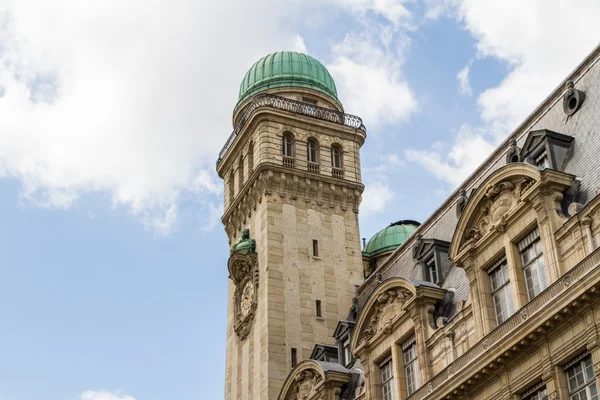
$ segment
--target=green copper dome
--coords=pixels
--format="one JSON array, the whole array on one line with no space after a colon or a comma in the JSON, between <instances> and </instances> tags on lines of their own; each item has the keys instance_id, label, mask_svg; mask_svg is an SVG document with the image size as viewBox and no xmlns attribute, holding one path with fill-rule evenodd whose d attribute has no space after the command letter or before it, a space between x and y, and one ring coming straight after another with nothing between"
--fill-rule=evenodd
<instances>
[{"instance_id":1,"label":"green copper dome","mask_svg":"<svg viewBox=\"0 0 600 400\"><path fill-rule=\"evenodd\" d=\"M394 250L402 244L418 227L421 223L410 220L401 220L390 225L373 236L369 241L363 250L363 255L367 257L371 257L385 252Z\"/></svg>"},{"instance_id":2,"label":"green copper dome","mask_svg":"<svg viewBox=\"0 0 600 400\"><path fill-rule=\"evenodd\" d=\"M282 87L298 87L316 90L330 97L341 107L337 94L335 82L325 67L317 60L303 53L283 51L270 54L260 59L249 69L240 85L238 105L252 95L271 88Z\"/></svg>"}]
</instances>

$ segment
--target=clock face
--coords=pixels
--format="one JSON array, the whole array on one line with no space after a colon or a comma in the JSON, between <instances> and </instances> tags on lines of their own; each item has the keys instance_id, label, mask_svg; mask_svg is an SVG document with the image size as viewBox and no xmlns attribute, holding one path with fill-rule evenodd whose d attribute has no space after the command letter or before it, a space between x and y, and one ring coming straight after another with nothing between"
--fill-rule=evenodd
<instances>
[{"instance_id":1,"label":"clock face","mask_svg":"<svg viewBox=\"0 0 600 400\"><path fill-rule=\"evenodd\" d=\"M244 317L247 316L250 311L252 304L254 292L254 286L251 280L246 283L246 284L242 293L240 305L241 312Z\"/></svg>"}]
</instances>

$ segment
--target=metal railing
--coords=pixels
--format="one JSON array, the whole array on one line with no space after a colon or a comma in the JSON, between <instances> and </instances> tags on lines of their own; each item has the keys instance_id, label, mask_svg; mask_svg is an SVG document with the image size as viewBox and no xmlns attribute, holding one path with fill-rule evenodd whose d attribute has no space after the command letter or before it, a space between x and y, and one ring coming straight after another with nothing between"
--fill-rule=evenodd
<instances>
[{"instance_id":1,"label":"metal railing","mask_svg":"<svg viewBox=\"0 0 600 400\"><path fill-rule=\"evenodd\" d=\"M216 163L217 167L230 149L238 135L252 114L259 109L267 107L307 116L353 128L366 132L366 128L363 123L360 117L307 103L269 94L261 94L254 97L251 103L247 106L235 128L231 134L220 152Z\"/></svg>"},{"instance_id":2,"label":"metal railing","mask_svg":"<svg viewBox=\"0 0 600 400\"><path fill-rule=\"evenodd\" d=\"M596 250L528 303L521 308L503 323L493 330L462 355L409 396L407 400L420 400L426 398L432 390L437 389L452 377L476 361L501 340L514 333L516 329L555 300L560 295L569 290L572 286L600 264L600 249Z\"/></svg>"}]
</instances>

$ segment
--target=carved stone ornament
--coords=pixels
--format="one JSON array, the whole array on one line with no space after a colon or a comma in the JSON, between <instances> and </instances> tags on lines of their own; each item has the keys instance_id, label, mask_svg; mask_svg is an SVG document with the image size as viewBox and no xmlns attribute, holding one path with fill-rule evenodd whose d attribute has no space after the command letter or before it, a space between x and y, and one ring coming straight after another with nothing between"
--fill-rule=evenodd
<instances>
[{"instance_id":1,"label":"carved stone ornament","mask_svg":"<svg viewBox=\"0 0 600 400\"><path fill-rule=\"evenodd\" d=\"M474 220L472 224L466 230L463 237L463 243L462 248L470 244L478 242L483 236L489 232L497 232L501 233L505 231L509 214L519 203L523 194L536 182L528 177L524 177L514 182L507 180L493 185L489 185L486 189L484 198L480 201L479 214Z\"/></svg>"},{"instance_id":2,"label":"carved stone ornament","mask_svg":"<svg viewBox=\"0 0 600 400\"><path fill-rule=\"evenodd\" d=\"M522 162L523 158L521 154L521 149L517 146L517 142L514 138L512 139L511 139L509 143L509 147L506 154L506 164L511 163Z\"/></svg>"},{"instance_id":3,"label":"carved stone ornament","mask_svg":"<svg viewBox=\"0 0 600 400\"><path fill-rule=\"evenodd\" d=\"M235 317L234 324L234 329L240 339L244 340L250 332L257 306L258 289L259 279L259 273L256 253L235 253L231 255L228 264L230 278L233 282L235 286L234 297Z\"/></svg>"},{"instance_id":4,"label":"carved stone ornament","mask_svg":"<svg viewBox=\"0 0 600 400\"><path fill-rule=\"evenodd\" d=\"M375 311L371 317L369 325L364 330L361 337L361 342L368 341L374 336L380 332L388 333L391 332L392 326L392 322L400 315L404 308L404 304L412 297L412 293L406 289L398 288L396 289L390 289L378 295L375 306Z\"/></svg>"},{"instance_id":5,"label":"carved stone ornament","mask_svg":"<svg viewBox=\"0 0 600 400\"><path fill-rule=\"evenodd\" d=\"M314 390L316 386L323 378L316 370L312 369L307 369L298 373L295 379L296 383L295 388L287 399L292 400L304 400L308 399L310 395Z\"/></svg>"}]
</instances>

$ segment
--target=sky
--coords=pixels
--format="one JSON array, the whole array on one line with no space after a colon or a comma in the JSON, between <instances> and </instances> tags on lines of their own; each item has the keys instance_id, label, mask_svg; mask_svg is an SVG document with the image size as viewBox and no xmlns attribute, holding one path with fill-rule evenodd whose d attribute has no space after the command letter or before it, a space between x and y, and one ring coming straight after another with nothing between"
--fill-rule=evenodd
<instances>
[{"instance_id":1,"label":"sky","mask_svg":"<svg viewBox=\"0 0 600 400\"><path fill-rule=\"evenodd\" d=\"M360 211L361 235L367 238L398 219L425 220L598 43L600 38L600 3L596 0L502 0L236 0L207 1L107 0L88 2L73 0L0 0L0 400L166 400L217 399L223 397L228 244L221 222L223 186L214 169L217 154L231 132L231 116L243 74L258 58L278 50L304 51L323 62L333 76L346 111L362 117L369 134L361 153L365 191Z\"/></svg>"}]
</instances>

